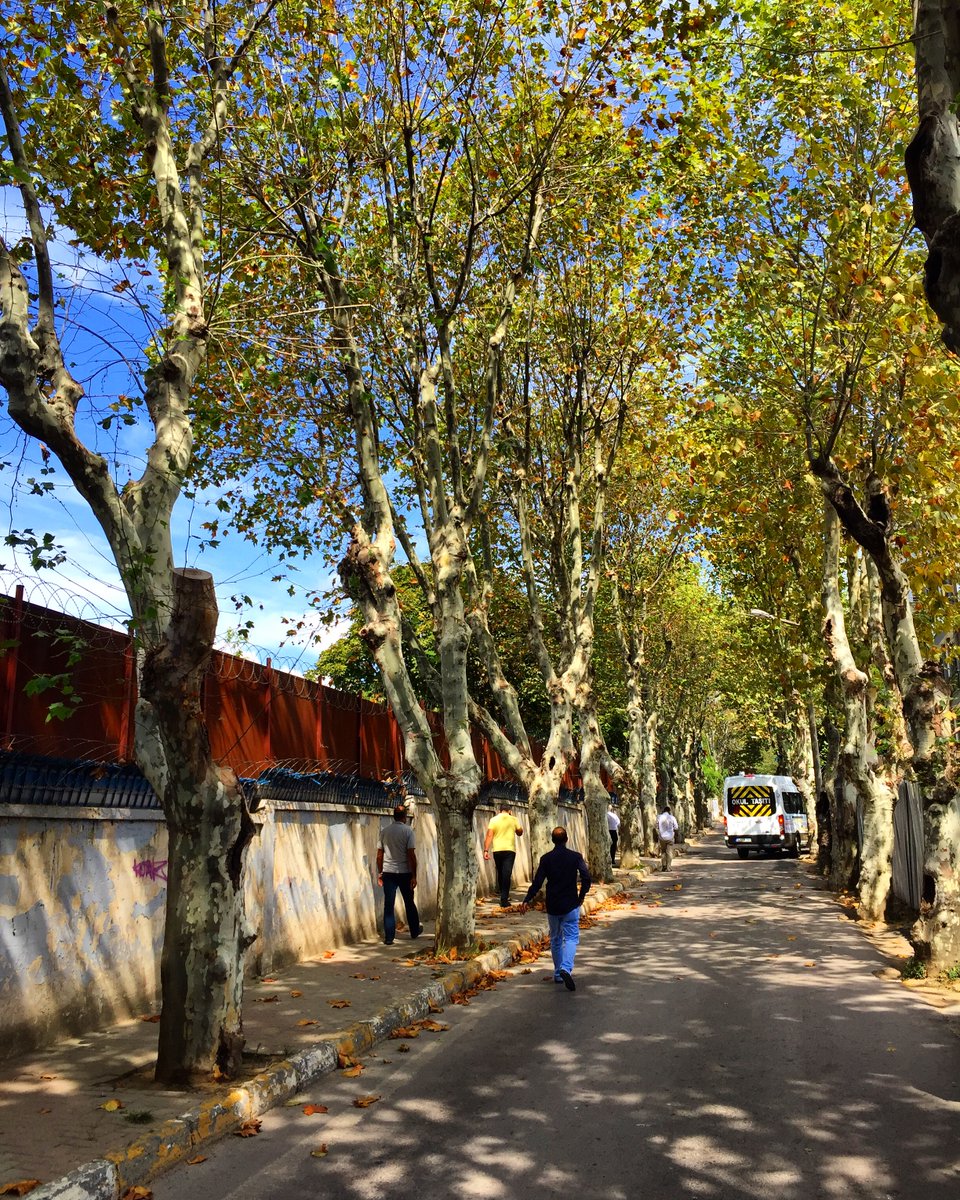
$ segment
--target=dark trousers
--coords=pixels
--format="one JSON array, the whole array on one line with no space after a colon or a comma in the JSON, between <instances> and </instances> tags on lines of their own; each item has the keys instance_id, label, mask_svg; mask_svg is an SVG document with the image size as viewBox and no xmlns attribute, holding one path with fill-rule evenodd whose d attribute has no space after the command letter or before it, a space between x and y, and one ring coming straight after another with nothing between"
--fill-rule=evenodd
<instances>
[{"instance_id":1,"label":"dark trousers","mask_svg":"<svg viewBox=\"0 0 960 1200\"><path fill-rule=\"evenodd\" d=\"M610 830L611 850L611 865L614 865L618 846L618 830Z\"/></svg>"},{"instance_id":2,"label":"dark trousers","mask_svg":"<svg viewBox=\"0 0 960 1200\"><path fill-rule=\"evenodd\" d=\"M497 884L499 890L501 907L507 907L509 903L509 896L516 853L512 851L494 851L493 856L495 865Z\"/></svg>"},{"instance_id":3,"label":"dark trousers","mask_svg":"<svg viewBox=\"0 0 960 1200\"><path fill-rule=\"evenodd\" d=\"M395 901L398 890L404 902L407 923L412 937L416 937L421 930L419 915L414 898L414 890L411 886L412 875L408 873L382 873L384 901L384 941L388 944L393 942L396 934Z\"/></svg>"}]
</instances>

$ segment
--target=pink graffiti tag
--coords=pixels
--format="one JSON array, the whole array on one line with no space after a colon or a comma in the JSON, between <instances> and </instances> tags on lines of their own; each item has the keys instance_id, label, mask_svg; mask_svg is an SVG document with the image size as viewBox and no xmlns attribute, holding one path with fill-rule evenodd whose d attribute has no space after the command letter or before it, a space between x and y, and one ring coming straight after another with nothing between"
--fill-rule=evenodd
<instances>
[{"instance_id":1,"label":"pink graffiti tag","mask_svg":"<svg viewBox=\"0 0 960 1200\"><path fill-rule=\"evenodd\" d=\"M155 881L159 880L163 881L167 881L167 860L142 860L134 863L133 870L135 875L140 878L146 878Z\"/></svg>"}]
</instances>

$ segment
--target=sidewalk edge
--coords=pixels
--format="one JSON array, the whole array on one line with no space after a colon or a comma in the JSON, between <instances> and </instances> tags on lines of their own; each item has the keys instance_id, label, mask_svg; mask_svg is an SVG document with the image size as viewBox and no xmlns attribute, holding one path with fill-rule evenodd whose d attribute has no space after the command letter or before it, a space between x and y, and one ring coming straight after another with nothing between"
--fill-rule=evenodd
<instances>
[{"instance_id":1,"label":"sidewalk edge","mask_svg":"<svg viewBox=\"0 0 960 1200\"><path fill-rule=\"evenodd\" d=\"M165 1122L158 1131L29 1192L31 1200L120 1200L129 1188L146 1185L151 1179L195 1153L200 1147L237 1129L242 1122L261 1115L303 1089L316 1078L336 1068L339 1054L361 1054L388 1037L393 1030L428 1015L431 1003L440 1005L487 973L511 965L522 951L547 936L547 922L539 920L457 969L369 1017L359 1021L343 1033L320 1041L313 1047L275 1065L240 1086L203 1103L178 1118ZM583 911L591 911L608 898L640 882L635 872L624 872L625 878L593 888L584 900Z\"/></svg>"}]
</instances>

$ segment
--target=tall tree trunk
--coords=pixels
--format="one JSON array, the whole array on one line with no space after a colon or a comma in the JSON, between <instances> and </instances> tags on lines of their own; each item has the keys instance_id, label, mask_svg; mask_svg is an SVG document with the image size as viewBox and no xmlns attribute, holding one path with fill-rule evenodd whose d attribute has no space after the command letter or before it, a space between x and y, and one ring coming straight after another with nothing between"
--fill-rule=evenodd
<instances>
[{"instance_id":1,"label":"tall tree trunk","mask_svg":"<svg viewBox=\"0 0 960 1200\"><path fill-rule=\"evenodd\" d=\"M609 794L602 781L601 772L605 757L605 748L599 725L592 688L589 696L581 697L580 710L580 770L583 787L588 840L587 851L585 855L592 878L608 882L612 881L611 843L607 819L609 804Z\"/></svg>"},{"instance_id":2,"label":"tall tree trunk","mask_svg":"<svg viewBox=\"0 0 960 1200\"><path fill-rule=\"evenodd\" d=\"M657 764L659 739L658 734L659 715L657 711L648 711L643 730L643 751L640 798L640 807L642 818L642 853L646 856L652 856L655 852L655 836L658 807L658 781Z\"/></svg>"},{"instance_id":3,"label":"tall tree trunk","mask_svg":"<svg viewBox=\"0 0 960 1200\"><path fill-rule=\"evenodd\" d=\"M924 871L921 915L910 932L916 955L937 969L954 964L960 957L960 804L949 759L952 742L952 714L949 707L949 694L940 664L923 659L914 624L911 592L894 549L887 500L879 480L872 475L867 482L870 514L863 510L832 458L813 458L810 464L824 494L836 510L845 530L870 554L879 575L883 621L892 664L903 701L904 714L914 752L910 767L919 786L924 810Z\"/></svg>"},{"instance_id":4,"label":"tall tree trunk","mask_svg":"<svg viewBox=\"0 0 960 1200\"><path fill-rule=\"evenodd\" d=\"M241 1011L244 953L254 936L244 920L243 854L254 830L234 774L213 763L199 696L212 648L218 615L212 578L207 572L184 570L175 573L176 589L165 642L145 654L141 680L141 699L154 710L166 765L165 778L158 782L169 836L165 936L161 960L162 1004L156 1073L161 1082L180 1082L198 1074L210 1075L215 1065L229 1078L238 1070L243 1044Z\"/></svg>"},{"instance_id":5,"label":"tall tree trunk","mask_svg":"<svg viewBox=\"0 0 960 1200\"><path fill-rule=\"evenodd\" d=\"M438 825L439 879L436 948L439 953L453 948L468 949L472 946L475 934L475 906L477 894L478 866L474 845L473 816L476 803L475 795L458 797L454 788L442 787L432 794L439 816Z\"/></svg>"},{"instance_id":6,"label":"tall tree trunk","mask_svg":"<svg viewBox=\"0 0 960 1200\"><path fill-rule=\"evenodd\" d=\"M861 915L869 921L882 920L889 892L892 868L893 830L893 791L876 770L876 756L871 742L868 717L868 677L856 664L848 641L839 582L840 521L834 509L824 501L824 559L822 597L825 616L824 639L835 665L841 688L845 718L844 738L840 758L842 772L841 827L845 843L840 861L841 877L834 880L835 886L849 887L856 879ZM856 821L858 809L863 813L863 843L858 855L856 844Z\"/></svg>"}]
</instances>

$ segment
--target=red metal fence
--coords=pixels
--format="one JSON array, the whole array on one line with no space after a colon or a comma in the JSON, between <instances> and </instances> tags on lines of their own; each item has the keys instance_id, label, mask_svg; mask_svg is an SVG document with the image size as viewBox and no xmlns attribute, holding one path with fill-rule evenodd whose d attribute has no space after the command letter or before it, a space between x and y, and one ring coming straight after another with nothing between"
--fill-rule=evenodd
<instances>
[{"instance_id":1,"label":"red metal fence","mask_svg":"<svg viewBox=\"0 0 960 1200\"><path fill-rule=\"evenodd\" d=\"M137 692L133 650L130 635L26 601L20 587L13 598L0 596L0 748L53 757L129 763L133 757L133 718ZM326 771L375 779L395 778L405 770L401 733L389 708L271 667L215 651L204 684L202 699L214 757L243 776L256 777L264 767L282 764L297 770ZM50 704L62 695L57 685L30 695L30 682L59 677L69 684L79 701L66 719L48 719ZM474 743L487 780L510 778L486 739L476 734ZM437 731L437 744L443 754L443 737Z\"/></svg>"}]
</instances>

